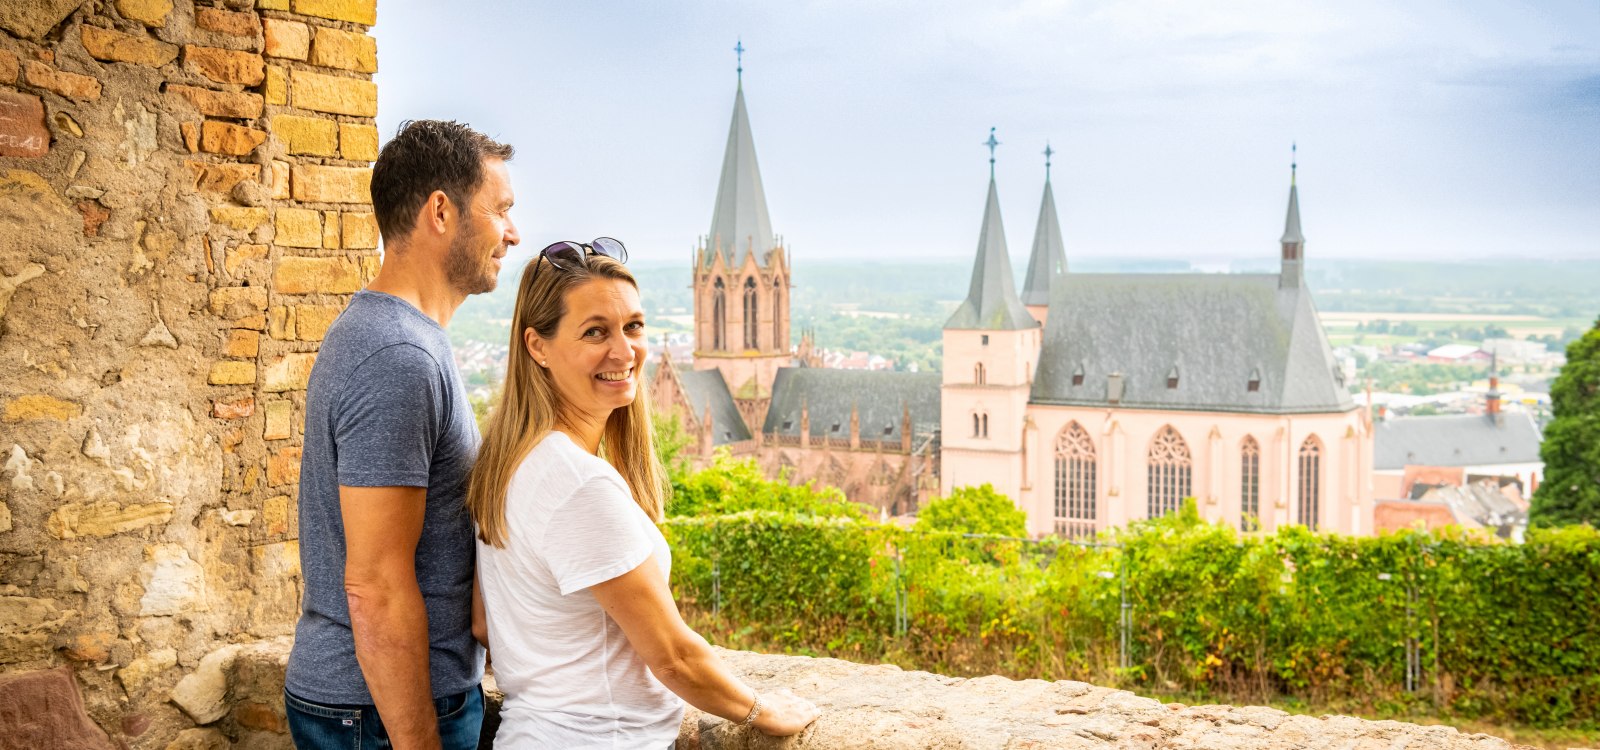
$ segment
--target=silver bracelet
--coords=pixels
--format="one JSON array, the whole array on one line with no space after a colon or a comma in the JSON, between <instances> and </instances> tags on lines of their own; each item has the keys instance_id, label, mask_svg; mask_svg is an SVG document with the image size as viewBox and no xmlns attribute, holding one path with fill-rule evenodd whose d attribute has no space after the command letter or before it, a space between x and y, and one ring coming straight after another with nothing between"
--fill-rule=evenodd
<instances>
[{"instance_id":1,"label":"silver bracelet","mask_svg":"<svg viewBox=\"0 0 1600 750\"><path fill-rule=\"evenodd\" d=\"M742 725L748 726L753 724L761 712L763 705L759 692L753 691L754 697L754 701L749 713L742 722Z\"/></svg>"}]
</instances>

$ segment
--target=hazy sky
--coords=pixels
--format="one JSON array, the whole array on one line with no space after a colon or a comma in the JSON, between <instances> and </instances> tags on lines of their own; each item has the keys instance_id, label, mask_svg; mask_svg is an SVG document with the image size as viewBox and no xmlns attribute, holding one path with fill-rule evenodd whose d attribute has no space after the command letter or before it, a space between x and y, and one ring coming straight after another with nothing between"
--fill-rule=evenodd
<instances>
[{"instance_id":1,"label":"hazy sky","mask_svg":"<svg viewBox=\"0 0 1600 750\"><path fill-rule=\"evenodd\" d=\"M524 253L555 240L615 235L641 260L687 259L695 238L707 232L735 92L735 40L744 42L745 91L773 223L797 259L855 257L969 257L976 245L989 164L984 141L993 125L999 140L997 176L1013 265L1025 263L1038 213L1046 140L1056 149L1053 181L1069 257L1275 258L1287 195L1291 140L1299 143L1301 204L1309 257L1450 259L1467 257L1600 258L1600 1L1410 2L1244 0L1225 4L1162 0L977 2L861 0L558 2L380 0L378 16L380 128L387 136L405 118L459 119L518 147L513 167Z\"/></svg>"}]
</instances>

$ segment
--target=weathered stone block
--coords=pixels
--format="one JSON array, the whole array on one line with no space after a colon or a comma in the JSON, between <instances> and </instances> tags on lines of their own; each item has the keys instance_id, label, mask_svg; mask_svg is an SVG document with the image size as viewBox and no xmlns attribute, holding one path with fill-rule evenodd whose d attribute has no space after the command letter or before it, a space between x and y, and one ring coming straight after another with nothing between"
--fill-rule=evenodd
<instances>
[{"instance_id":1,"label":"weathered stone block","mask_svg":"<svg viewBox=\"0 0 1600 750\"><path fill-rule=\"evenodd\" d=\"M198 123L190 122L180 122L179 125L181 136L186 148L189 153L197 153L199 150L199 127Z\"/></svg>"},{"instance_id":2,"label":"weathered stone block","mask_svg":"<svg viewBox=\"0 0 1600 750\"><path fill-rule=\"evenodd\" d=\"M89 76L58 70L46 64L34 61L27 61L24 66L25 78L28 84L51 91L65 97L87 101L97 100L101 93L101 85L98 80Z\"/></svg>"},{"instance_id":3,"label":"weathered stone block","mask_svg":"<svg viewBox=\"0 0 1600 750\"><path fill-rule=\"evenodd\" d=\"M208 606L204 568L189 556L184 547L171 543L148 545L145 549L145 561L141 568L140 575L145 591L140 600L140 616L169 616L208 610Z\"/></svg>"},{"instance_id":4,"label":"weathered stone block","mask_svg":"<svg viewBox=\"0 0 1600 750\"><path fill-rule=\"evenodd\" d=\"M20 72L20 63L16 55L8 51L0 50L0 84L11 84L15 82Z\"/></svg>"},{"instance_id":5,"label":"weathered stone block","mask_svg":"<svg viewBox=\"0 0 1600 750\"><path fill-rule=\"evenodd\" d=\"M268 65L266 72L266 78L263 91L266 102L273 105L287 105L289 101L289 80L287 70L281 66Z\"/></svg>"},{"instance_id":6,"label":"weathered stone block","mask_svg":"<svg viewBox=\"0 0 1600 750\"><path fill-rule=\"evenodd\" d=\"M263 99L261 95L247 92L221 92L198 87L173 84L166 89L169 94L175 94L188 101L202 114L207 116L251 119L259 117L263 110Z\"/></svg>"},{"instance_id":7,"label":"weathered stone block","mask_svg":"<svg viewBox=\"0 0 1600 750\"><path fill-rule=\"evenodd\" d=\"M234 36L247 37L259 36L262 32L261 23L257 15L250 12L235 12L214 8L201 7L196 9L195 20L198 27L210 31Z\"/></svg>"},{"instance_id":8,"label":"weathered stone block","mask_svg":"<svg viewBox=\"0 0 1600 750\"><path fill-rule=\"evenodd\" d=\"M322 248L327 249L338 249L340 244L339 211L323 211L323 225Z\"/></svg>"},{"instance_id":9,"label":"weathered stone block","mask_svg":"<svg viewBox=\"0 0 1600 750\"><path fill-rule=\"evenodd\" d=\"M152 27L164 27L167 15L173 8L172 0L116 0L115 4L118 12L124 17Z\"/></svg>"},{"instance_id":10,"label":"weathered stone block","mask_svg":"<svg viewBox=\"0 0 1600 750\"><path fill-rule=\"evenodd\" d=\"M371 74L377 70L376 39L365 34L318 26L310 52L310 62L316 65Z\"/></svg>"},{"instance_id":11,"label":"weathered stone block","mask_svg":"<svg viewBox=\"0 0 1600 750\"><path fill-rule=\"evenodd\" d=\"M273 454L268 458L267 477L269 486L276 487L297 483L299 481L302 449L298 447L289 447Z\"/></svg>"},{"instance_id":12,"label":"weathered stone block","mask_svg":"<svg viewBox=\"0 0 1600 750\"><path fill-rule=\"evenodd\" d=\"M270 197L275 200L287 200L291 198L290 182L291 166L287 161L274 160L268 165L269 173L268 185Z\"/></svg>"},{"instance_id":13,"label":"weathered stone block","mask_svg":"<svg viewBox=\"0 0 1600 750\"><path fill-rule=\"evenodd\" d=\"M376 23L376 0L293 0L293 12L316 17L351 22L370 26Z\"/></svg>"},{"instance_id":14,"label":"weathered stone block","mask_svg":"<svg viewBox=\"0 0 1600 750\"><path fill-rule=\"evenodd\" d=\"M188 161L185 165L190 172L193 179L193 188L198 191L209 191L228 196L240 182L258 179L261 166L254 164L226 163L213 163L194 161Z\"/></svg>"},{"instance_id":15,"label":"weathered stone block","mask_svg":"<svg viewBox=\"0 0 1600 750\"><path fill-rule=\"evenodd\" d=\"M278 440L287 439L293 436L293 428L292 424L293 406L292 402L288 400L276 400L265 403L265 422L263 436L264 440Z\"/></svg>"},{"instance_id":16,"label":"weathered stone block","mask_svg":"<svg viewBox=\"0 0 1600 750\"><path fill-rule=\"evenodd\" d=\"M339 134L341 153L344 159L367 161L376 161L379 151L379 136L377 126L347 123L339 123Z\"/></svg>"},{"instance_id":17,"label":"weathered stone block","mask_svg":"<svg viewBox=\"0 0 1600 750\"><path fill-rule=\"evenodd\" d=\"M44 108L39 96L0 90L0 156L29 157L39 157L47 154L50 146L50 134L44 119Z\"/></svg>"},{"instance_id":18,"label":"weathered stone block","mask_svg":"<svg viewBox=\"0 0 1600 750\"><path fill-rule=\"evenodd\" d=\"M255 407L255 400L252 395L228 399L217 399L213 401L212 415L216 418L223 419L238 419L247 418L253 414Z\"/></svg>"},{"instance_id":19,"label":"weathered stone block","mask_svg":"<svg viewBox=\"0 0 1600 750\"><path fill-rule=\"evenodd\" d=\"M211 652L202 658L195 671L184 677L171 692L171 700L175 703L198 724L208 724L218 720L227 714L228 671L241 648L237 645L228 645Z\"/></svg>"},{"instance_id":20,"label":"weathered stone block","mask_svg":"<svg viewBox=\"0 0 1600 750\"><path fill-rule=\"evenodd\" d=\"M266 132L252 128L214 120L207 120L202 124L201 137L201 149L208 152L239 156L248 154L263 143L267 136Z\"/></svg>"},{"instance_id":21,"label":"weathered stone block","mask_svg":"<svg viewBox=\"0 0 1600 750\"><path fill-rule=\"evenodd\" d=\"M183 55L185 68L217 82L253 86L261 84L265 77L265 64L261 56L254 53L193 45L185 45Z\"/></svg>"},{"instance_id":22,"label":"weathered stone block","mask_svg":"<svg viewBox=\"0 0 1600 750\"><path fill-rule=\"evenodd\" d=\"M82 4L80 0L11 0L0 4L0 27L24 38L38 38L56 26Z\"/></svg>"},{"instance_id":23,"label":"weathered stone block","mask_svg":"<svg viewBox=\"0 0 1600 750\"><path fill-rule=\"evenodd\" d=\"M290 115L277 115L272 118L271 127L273 133L285 146L290 154L306 154L331 157L337 155L338 149L339 124L331 120L314 117L305 117Z\"/></svg>"},{"instance_id":24,"label":"weathered stone block","mask_svg":"<svg viewBox=\"0 0 1600 750\"><path fill-rule=\"evenodd\" d=\"M131 63L153 67L159 67L173 61L178 55L179 47L145 36L135 36L84 24L81 28L81 42L88 53L99 60Z\"/></svg>"},{"instance_id":25,"label":"weathered stone block","mask_svg":"<svg viewBox=\"0 0 1600 750\"><path fill-rule=\"evenodd\" d=\"M322 231L319 213L314 209L278 208L275 215L275 224L276 228L275 243L281 246L304 248L316 248L321 246ZM290 292L284 289L280 282L276 289L281 293L304 293L302 292Z\"/></svg>"},{"instance_id":26,"label":"weathered stone block","mask_svg":"<svg viewBox=\"0 0 1600 750\"><path fill-rule=\"evenodd\" d=\"M232 361L214 362L208 375L208 383L212 385L243 385L254 384L256 377L256 368L254 362Z\"/></svg>"},{"instance_id":27,"label":"weathered stone block","mask_svg":"<svg viewBox=\"0 0 1600 750\"><path fill-rule=\"evenodd\" d=\"M342 246L346 249L372 249L378 247L379 241L379 235L378 226L374 214L361 212L349 212L342 214L341 218L342 230Z\"/></svg>"},{"instance_id":28,"label":"weathered stone block","mask_svg":"<svg viewBox=\"0 0 1600 750\"><path fill-rule=\"evenodd\" d=\"M290 76L290 93L294 106L315 111L364 117L375 117L377 113L377 85L368 80L319 74L295 69Z\"/></svg>"},{"instance_id":29,"label":"weathered stone block","mask_svg":"<svg viewBox=\"0 0 1600 750\"><path fill-rule=\"evenodd\" d=\"M319 341L323 339L328 328L343 310L343 306L335 305L296 305L295 310L297 337L302 340L313 341Z\"/></svg>"},{"instance_id":30,"label":"weathered stone block","mask_svg":"<svg viewBox=\"0 0 1600 750\"><path fill-rule=\"evenodd\" d=\"M231 329L224 344L223 350L224 356L236 358L255 358L259 352L260 332L246 329Z\"/></svg>"},{"instance_id":31,"label":"weathered stone block","mask_svg":"<svg viewBox=\"0 0 1600 750\"><path fill-rule=\"evenodd\" d=\"M268 303L267 290L260 287L222 287L211 291L209 298L209 308L213 314L230 319L264 312Z\"/></svg>"},{"instance_id":32,"label":"weathered stone block","mask_svg":"<svg viewBox=\"0 0 1600 750\"><path fill-rule=\"evenodd\" d=\"M280 495L264 500L262 517L266 535L273 535L286 534L289 530L289 521L291 506L291 498L285 495Z\"/></svg>"},{"instance_id":33,"label":"weathered stone block","mask_svg":"<svg viewBox=\"0 0 1600 750\"><path fill-rule=\"evenodd\" d=\"M44 394L34 394L18 397L6 403L3 414L3 421L11 423L36 420L65 421L81 414L82 406L74 402L60 399Z\"/></svg>"},{"instance_id":34,"label":"weathered stone block","mask_svg":"<svg viewBox=\"0 0 1600 750\"><path fill-rule=\"evenodd\" d=\"M341 257L327 258L313 258L294 256L286 256L280 259L274 274L274 288L281 294L310 294L314 293L347 294L359 290L362 284L359 265L350 259Z\"/></svg>"},{"instance_id":35,"label":"weathered stone block","mask_svg":"<svg viewBox=\"0 0 1600 750\"><path fill-rule=\"evenodd\" d=\"M230 750L234 745L221 730L213 727L197 727L180 731L171 743L166 746L165 750Z\"/></svg>"},{"instance_id":36,"label":"weathered stone block","mask_svg":"<svg viewBox=\"0 0 1600 750\"><path fill-rule=\"evenodd\" d=\"M370 203L371 168L335 167L311 165L294 166L291 181L292 194L295 200L309 202L340 203Z\"/></svg>"},{"instance_id":37,"label":"weathered stone block","mask_svg":"<svg viewBox=\"0 0 1600 750\"><path fill-rule=\"evenodd\" d=\"M224 261L224 269L230 277L240 277L247 266L259 261L263 261L269 256L269 249L267 245L257 244L239 244L230 248L225 252Z\"/></svg>"},{"instance_id":38,"label":"weathered stone block","mask_svg":"<svg viewBox=\"0 0 1600 750\"><path fill-rule=\"evenodd\" d=\"M278 340L291 340L295 338L294 308L290 306L281 305L270 308L268 312L268 332L271 337Z\"/></svg>"},{"instance_id":39,"label":"weathered stone block","mask_svg":"<svg viewBox=\"0 0 1600 750\"><path fill-rule=\"evenodd\" d=\"M170 503L162 502L122 506L112 500L88 503L71 503L61 506L48 517L45 524L47 532L58 539L71 539L83 537L104 537L153 525L163 524L171 519L173 507Z\"/></svg>"},{"instance_id":40,"label":"weathered stone block","mask_svg":"<svg viewBox=\"0 0 1600 750\"><path fill-rule=\"evenodd\" d=\"M129 694L136 694L142 691L149 682L177 665L177 652L170 647L156 650L130 661L128 665L117 671L117 677Z\"/></svg>"},{"instance_id":41,"label":"weathered stone block","mask_svg":"<svg viewBox=\"0 0 1600 750\"><path fill-rule=\"evenodd\" d=\"M305 390L315 358L315 353L289 353L275 358L264 365L262 391L269 393L278 393L296 390Z\"/></svg>"},{"instance_id":42,"label":"weathered stone block","mask_svg":"<svg viewBox=\"0 0 1600 750\"><path fill-rule=\"evenodd\" d=\"M290 8L289 0L257 0L256 7L262 10L274 10L288 12Z\"/></svg>"},{"instance_id":43,"label":"weathered stone block","mask_svg":"<svg viewBox=\"0 0 1600 750\"><path fill-rule=\"evenodd\" d=\"M210 209L211 220L215 223L243 231L251 231L267 223L269 219L269 214L267 208L255 207L219 206Z\"/></svg>"},{"instance_id":44,"label":"weathered stone block","mask_svg":"<svg viewBox=\"0 0 1600 750\"><path fill-rule=\"evenodd\" d=\"M73 670L69 666L53 670L16 673L0 676L0 706L4 706L3 722L7 743L11 747L36 749L113 750L118 747L94 721L87 715Z\"/></svg>"},{"instance_id":45,"label":"weathered stone block","mask_svg":"<svg viewBox=\"0 0 1600 750\"><path fill-rule=\"evenodd\" d=\"M305 24L300 22L268 18L263 20L265 37L265 54L269 56L304 61L309 56L311 40L310 28Z\"/></svg>"}]
</instances>

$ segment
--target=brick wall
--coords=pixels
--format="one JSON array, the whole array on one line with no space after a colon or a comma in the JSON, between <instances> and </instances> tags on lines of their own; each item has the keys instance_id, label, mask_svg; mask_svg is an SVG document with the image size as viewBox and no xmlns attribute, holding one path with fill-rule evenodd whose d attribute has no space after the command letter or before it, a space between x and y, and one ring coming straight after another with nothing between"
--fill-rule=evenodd
<instances>
[{"instance_id":1,"label":"brick wall","mask_svg":"<svg viewBox=\"0 0 1600 750\"><path fill-rule=\"evenodd\" d=\"M374 0L5 0L0 6L0 671L0 714L26 677L67 666L81 692L85 711L109 741L163 749L180 735L189 743L282 732L281 706L227 712L221 719L176 688L224 645L292 633L300 593L294 508L306 380L322 335L343 305L376 271L378 237L367 188L377 151Z\"/></svg>"}]
</instances>

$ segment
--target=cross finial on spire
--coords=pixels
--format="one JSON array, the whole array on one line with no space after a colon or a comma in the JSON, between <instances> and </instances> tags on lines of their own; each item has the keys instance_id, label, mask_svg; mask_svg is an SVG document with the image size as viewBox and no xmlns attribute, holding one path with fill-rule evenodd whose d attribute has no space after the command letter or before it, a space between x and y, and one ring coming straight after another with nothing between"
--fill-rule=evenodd
<instances>
[{"instance_id":1,"label":"cross finial on spire","mask_svg":"<svg viewBox=\"0 0 1600 750\"><path fill-rule=\"evenodd\" d=\"M742 88L742 54L745 49L742 45L742 38L739 38L736 42L736 47L734 48L737 58L737 67L738 83Z\"/></svg>"},{"instance_id":2,"label":"cross finial on spire","mask_svg":"<svg viewBox=\"0 0 1600 750\"><path fill-rule=\"evenodd\" d=\"M1292 141L1291 146L1291 185L1293 186L1295 183L1297 168L1297 144Z\"/></svg>"},{"instance_id":3,"label":"cross finial on spire","mask_svg":"<svg viewBox=\"0 0 1600 750\"><path fill-rule=\"evenodd\" d=\"M1046 165L1046 178L1048 183L1050 177L1051 159L1054 153L1055 153L1047 140L1047 145L1043 153L1046 158L1045 167Z\"/></svg>"},{"instance_id":4,"label":"cross finial on spire","mask_svg":"<svg viewBox=\"0 0 1600 750\"><path fill-rule=\"evenodd\" d=\"M990 152L991 178L994 178L995 150L1000 143L995 136L995 132L996 128L991 127L989 136L984 144L989 148Z\"/></svg>"}]
</instances>

